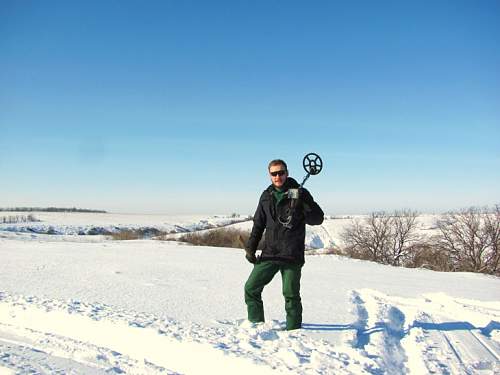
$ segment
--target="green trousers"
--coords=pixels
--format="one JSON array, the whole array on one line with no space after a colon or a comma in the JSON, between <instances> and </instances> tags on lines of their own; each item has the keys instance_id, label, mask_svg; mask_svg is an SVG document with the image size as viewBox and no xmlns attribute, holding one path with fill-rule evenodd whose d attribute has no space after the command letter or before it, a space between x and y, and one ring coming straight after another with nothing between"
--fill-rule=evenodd
<instances>
[{"instance_id":1,"label":"green trousers","mask_svg":"<svg viewBox=\"0 0 500 375\"><path fill-rule=\"evenodd\" d=\"M282 292L285 299L286 323L286 329L291 330L301 328L302 320L302 307L300 293L301 264L285 264L287 265L278 264L272 261L261 261L254 265L254 267L245 285L245 301L247 306L248 318L251 322L264 322L264 308L261 295L264 288L273 278L279 270L282 277Z\"/></svg>"}]
</instances>

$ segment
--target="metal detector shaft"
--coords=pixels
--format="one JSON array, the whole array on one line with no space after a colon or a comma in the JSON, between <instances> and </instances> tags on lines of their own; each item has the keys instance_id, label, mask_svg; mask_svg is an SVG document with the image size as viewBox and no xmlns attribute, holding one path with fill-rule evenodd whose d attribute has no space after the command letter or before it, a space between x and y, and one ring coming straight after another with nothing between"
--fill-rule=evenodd
<instances>
[{"instance_id":1,"label":"metal detector shaft","mask_svg":"<svg viewBox=\"0 0 500 375\"><path fill-rule=\"evenodd\" d=\"M304 178L299 188L300 189L301 189L310 176L312 174L308 173Z\"/></svg>"}]
</instances>

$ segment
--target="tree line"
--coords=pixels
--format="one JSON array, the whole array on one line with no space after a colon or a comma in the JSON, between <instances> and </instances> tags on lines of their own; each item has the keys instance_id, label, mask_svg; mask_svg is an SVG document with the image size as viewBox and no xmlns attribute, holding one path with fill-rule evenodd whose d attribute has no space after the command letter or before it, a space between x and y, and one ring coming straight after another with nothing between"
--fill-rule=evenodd
<instances>
[{"instance_id":1,"label":"tree line","mask_svg":"<svg viewBox=\"0 0 500 375\"><path fill-rule=\"evenodd\" d=\"M70 208L48 207L14 207L10 208L0 208L0 211L3 212L7 211L10 212L71 212L92 213L107 213L107 211L101 210L86 209L74 208L76 207Z\"/></svg>"},{"instance_id":2,"label":"tree line","mask_svg":"<svg viewBox=\"0 0 500 375\"><path fill-rule=\"evenodd\" d=\"M500 204L492 208L481 208L475 207L449 212L440 216L435 225L436 234L429 236L423 235L418 229L418 213L410 210L396 211L392 213L382 212L371 213L368 217L362 220L353 220L344 230L341 235L344 245L338 252L354 258L370 260L389 265L411 267L423 267L440 271L457 271L486 273L500 276Z\"/></svg>"}]
</instances>

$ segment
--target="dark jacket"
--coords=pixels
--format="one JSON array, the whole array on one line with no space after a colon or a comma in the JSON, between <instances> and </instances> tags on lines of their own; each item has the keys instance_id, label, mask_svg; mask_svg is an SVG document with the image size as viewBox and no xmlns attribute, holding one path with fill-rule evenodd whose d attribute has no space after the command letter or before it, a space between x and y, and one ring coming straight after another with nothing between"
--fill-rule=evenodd
<instances>
[{"instance_id":1,"label":"dark jacket","mask_svg":"<svg viewBox=\"0 0 500 375\"><path fill-rule=\"evenodd\" d=\"M290 224L291 228L286 227L278 220L285 221L290 212L291 200L287 197L280 201L279 205L276 205L276 200L273 194L274 188L271 184L261 195L253 220L254 223L250 237L247 243L247 250L254 254L265 230L265 239L264 246L261 257L262 260L272 260L304 264L305 236L305 231L306 224L313 225L318 225L322 224L324 217L323 211L313 199L310 193L304 187L300 191L300 197L295 206ZM288 177L282 189L286 191L291 188L299 188L297 181L292 178Z\"/></svg>"}]
</instances>

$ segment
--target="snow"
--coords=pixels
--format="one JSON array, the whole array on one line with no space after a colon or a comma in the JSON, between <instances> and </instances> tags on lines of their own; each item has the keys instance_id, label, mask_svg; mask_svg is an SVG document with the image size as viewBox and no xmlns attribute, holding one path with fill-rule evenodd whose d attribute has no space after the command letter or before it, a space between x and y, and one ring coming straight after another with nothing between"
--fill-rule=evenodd
<instances>
[{"instance_id":1,"label":"snow","mask_svg":"<svg viewBox=\"0 0 500 375\"><path fill-rule=\"evenodd\" d=\"M24 216L33 215L38 221L26 223L0 224L0 230L21 233L27 233L65 235L86 235L95 232L115 232L121 230L155 229L169 233L179 233L220 227L249 220L247 216L234 217L223 215L214 215L209 217L201 215L194 216L190 215L173 216L159 215L119 214L55 212L0 212L0 218L12 216Z\"/></svg>"},{"instance_id":2,"label":"snow","mask_svg":"<svg viewBox=\"0 0 500 375\"><path fill-rule=\"evenodd\" d=\"M288 332L283 330L285 313L280 278L276 277L264 291L266 324L252 324L246 320L243 286L251 270L240 249L197 247L175 242L154 240L114 241L105 236L71 236L69 228L88 228L97 226L186 228L202 230L205 222L215 226L230 224L230 217L177 217L139 215L34 213L44 224L55 226L65 235L51 235L24 232L27 223L19 224L19 232L9 224L0 224L0 374L52 373L99 374L120 373L135 374L282 373L305 374L500 374L500 283L497 277L467 273L443 273L420 269L404 269L330 255L308 255L303 269L302 294L304 309L303 329ZM340 240L338 234L350 218L335 218L317 227L309 227L306 240L310 247L327 246ZM431 231L435 217L429 215L420 220L422 231ZM233 226L249 230L252 222L242 222Z\"/></svg>"}]
</instances>

